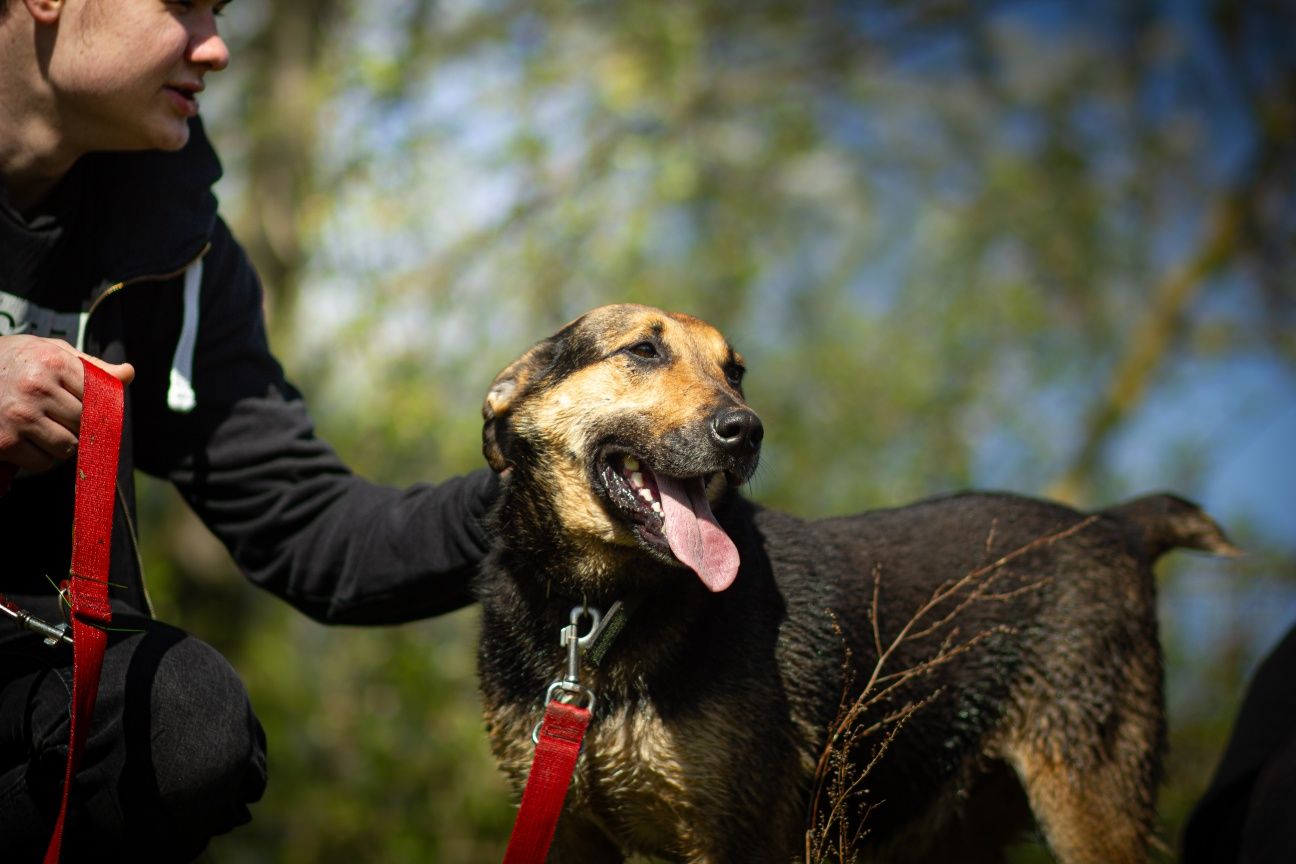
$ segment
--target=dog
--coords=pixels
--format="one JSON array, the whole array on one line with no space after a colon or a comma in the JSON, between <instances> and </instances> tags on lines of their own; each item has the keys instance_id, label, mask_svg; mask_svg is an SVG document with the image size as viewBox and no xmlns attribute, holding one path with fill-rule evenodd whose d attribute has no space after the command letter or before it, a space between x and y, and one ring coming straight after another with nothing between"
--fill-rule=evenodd
<instances>
[{"instance_id":1,"label":"dog","mask_svg":"<svg viewBox=\"0 0 1296 864\"><path fill-rule=\"evenodd\" d=\"M1149 496L1090 514L1012 494L964 493L859 515L808 521L758 506L739 493L758 465L764 426L743 396L744 360L716 329L696 318L633 304L594 309L530 349L496 377L484 402L483 450L503 489L491 516L494 544L476 584L483 615L478 667L489 741L499 765L519 793L525 784L549 684L566 676L568 653L558 634L586 610L632 609L597 665L582 662L580 682L596 695L593 717L550 850L552 862L616 862L633 853L686 862L785 862L794 860L993 861L1018 833L1034 825L1063 864L1144 862L1155 839L1155 799L1166 738L1152 562L1173 546L1231 555L1235 550L1215 523L1195 506L1172 495Z\"/></svg>"}]
</instances>

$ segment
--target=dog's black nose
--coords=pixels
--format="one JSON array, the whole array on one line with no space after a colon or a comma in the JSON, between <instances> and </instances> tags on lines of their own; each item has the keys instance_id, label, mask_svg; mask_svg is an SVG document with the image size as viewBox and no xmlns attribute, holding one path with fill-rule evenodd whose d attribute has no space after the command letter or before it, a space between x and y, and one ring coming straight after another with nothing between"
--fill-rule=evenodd
<instances>
[{"instance_id":1,"label":"dog's black nose","mask_svg":"<svg viewBox=\"0 0 1296 864\"><path fill-rule=\"evenodd\" d=\"M722 447L735 455L746 455L758 451L763 437L763 426L758 416L751 409L741 408L731 408L720 411L714 416L711 429L714 440Z\"/></svg>"}]
</instances>

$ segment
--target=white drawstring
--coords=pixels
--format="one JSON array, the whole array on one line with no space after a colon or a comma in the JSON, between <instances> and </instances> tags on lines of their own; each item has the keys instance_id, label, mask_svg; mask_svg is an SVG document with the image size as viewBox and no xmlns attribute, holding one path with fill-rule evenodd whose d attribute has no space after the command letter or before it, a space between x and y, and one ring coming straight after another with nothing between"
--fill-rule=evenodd
<instances>
[{"instance_id":1,"label":"white drawstring","mask_svg":"<svg viewBox=\"0 0 1296 864\"><path fill-rule=\"evenodd\" d=\"M199 312L199 292L204 261L200 258L187 268L185 275L181 332L174 354L170 376L170 384L167 397L168 406L175 412L187 413L195 409L196 397L192 384L193 365Z\"/></svg>"}]
</instances>

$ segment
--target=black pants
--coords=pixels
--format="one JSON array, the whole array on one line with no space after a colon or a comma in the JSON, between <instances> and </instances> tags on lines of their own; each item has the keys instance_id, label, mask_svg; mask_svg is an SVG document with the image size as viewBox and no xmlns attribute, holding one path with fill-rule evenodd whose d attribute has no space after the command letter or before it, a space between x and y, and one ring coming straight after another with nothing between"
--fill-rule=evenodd
<instances>
[{"instance_id":1,"label":"black pants","mask_svg":"<svg viewBox=\"0 0 1296 864\"><path fill-rule=\"evenodd\" d=\"M63 862L87 860L189 861L198 855L212 836L249 821L248 804L260 799L266 780L264 735L236 673L215 650L180 630L150 619L114 613L113 628L134 628L143 632L111 634L105 656L93 722L74 784L65 830ZM70 647L48 648L37 637L13 633L7 621L0 624L0 771L0 857L6 862L40 862L56 819L64 773L68 736L72 653Z\"/></svg>"}]
</instances>

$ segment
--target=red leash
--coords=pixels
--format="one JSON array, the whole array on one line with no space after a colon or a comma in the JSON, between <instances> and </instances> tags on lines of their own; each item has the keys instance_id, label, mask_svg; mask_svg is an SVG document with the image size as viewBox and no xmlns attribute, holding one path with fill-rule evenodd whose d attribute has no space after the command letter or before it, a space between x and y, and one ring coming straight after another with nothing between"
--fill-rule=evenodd
<instances>
[{"instance_id":1,"label":"red leash","mask_svg":"<svg viewBox=\"0 0 1296 864\"><path fill-rule=\"evenodd\" d=\"M581 750L584 737L591 720L595 698L593 691L580 683L581 654L595 644L601 634L606 633L605 620L598 610L583 605L571 609L570 624L560 629L560 644L567 648L567 667L565 676L553 682L546 691L544 718L533 734L536 745L533 760L503 864L543 864L546 859ZM584 637L578 636L577 625L582 618L589 618L592 625ZM595 656L601 656L603 648Z\"/></svg>"},{"instance_id":2,"label":"red leash","mask_svg":"<svg viewBox=\"0 0 1296 864\"><path fill-rule=\"evenodd\" d=\"M78 445L72 557L68 590L73 636L73 684L69 744L60 810L44 860L45 864L58 864L70 793L87 731L91 725L107 635L105 626L111 622L111 610L108 599L109 558L124 402L122 382L83 359L84 379L83 411Z\"/></svg>"},{"instance_id":3,"label":"red leash","mask_svg":"<svg viewBox=\"0 0 1296 864\"><path fill-rule=\"evenodd\" d=\"M591 719L590 710L555 700L549 702L541 726L532 765L512 834L504 858L504 864L538 864L545 861L580 752L584 735Z\"/></svg>"}]
</instances>

